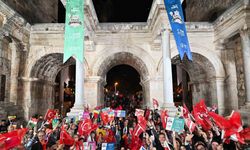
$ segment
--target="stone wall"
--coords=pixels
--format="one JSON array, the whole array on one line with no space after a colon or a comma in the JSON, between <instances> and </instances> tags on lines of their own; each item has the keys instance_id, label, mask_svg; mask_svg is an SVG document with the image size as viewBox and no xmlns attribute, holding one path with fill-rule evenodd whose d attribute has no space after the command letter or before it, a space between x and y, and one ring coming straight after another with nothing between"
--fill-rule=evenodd
<instances>
[{"instance_id":1,"label":"stone wall","mask_svg":"<svg viewBox=\"0 0 250 150\"><path fill-rule=\"evenodd\" d=\"M58 18L58 0L3 0L3 2L4 2L19 13L20 14L30 23L48 23L57 22Z\"/></svg>"},{"instance_id":2,"label":"stone wall","mask_svg":"<svg viewBox=\"0 0 250 150\"><path fill-rule=\"evenodd\" d=\"M190 22L207 21L213 21L227 9L231 6L236 2L239 0L185 0L184 2L186 6L185 10L186 16L186 21Z\"/></svg>"},{"instance_id":3,"label":"stone wall","mask_svg":"<svg viewBox=\"0 0 250 150\"><path fill-rule=\"evenodd\" d=\"M10 90L10 80L11 66L11 62L10 58L11 56L11 52L9 44L10 44L11 40L9 37L4 37L1 41L0 46L1 44L0 53L0 73L1 77L2 75L6 77L6 80L4 84L4 81L0 81L0 85L5 84L5 92L1 91L2 92L1 95L4 94L4 100L0 100L2 101L9 100L10 94L9 96Z\"/></svg>"},{"instance_id":4,"label":"stone wall","mask_svg":"<svg viewBox=\"0 0 250 150\"><path fill-rule=\"evenodd\" d=\"M239 37L233 42L235 42L235 46L234 50L235 56L236 69L237 75L237 84L238 94L238 98L239 106L243 106L245 102L246 98L245 80L244 71L244 67L243 58L241 42L240 37Z\"/></svg>"}]
</instances>

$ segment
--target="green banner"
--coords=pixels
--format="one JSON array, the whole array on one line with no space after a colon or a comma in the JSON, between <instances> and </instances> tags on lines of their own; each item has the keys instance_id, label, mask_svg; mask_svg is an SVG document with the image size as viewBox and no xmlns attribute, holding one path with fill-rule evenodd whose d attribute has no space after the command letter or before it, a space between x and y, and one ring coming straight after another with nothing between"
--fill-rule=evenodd
<instances>
[{"instance_id":1,"label":"green banner","mask_svg":"<svg viewBox=\"0 0 250 150\"><path fill-rule=\"evenodd\" d=\"M67 0L66 3L66 17L65 26L64 45L64 55L63 62L65 62L72 56L73 56L81 62L83 62L84 44L84 0Z\"/></svg>"}]
</instances>

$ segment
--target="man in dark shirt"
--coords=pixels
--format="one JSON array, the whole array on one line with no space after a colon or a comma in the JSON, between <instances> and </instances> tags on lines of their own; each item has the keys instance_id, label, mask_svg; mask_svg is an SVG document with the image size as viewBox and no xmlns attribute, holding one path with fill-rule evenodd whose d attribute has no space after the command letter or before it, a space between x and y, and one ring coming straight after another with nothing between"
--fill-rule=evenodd
<instances>
[{"instance_id":1,"label":"man in dark shirt","mask_svg":"<svg viewBox=\"0 0 250 150\"><path fill-rule=\"evenodd\" d=\"M36 140L32 146L31 150L46 150L46 145L45 136L45 132L43 131L39 131L37 135L37 139Z\"/></svg>"}]
</instances>

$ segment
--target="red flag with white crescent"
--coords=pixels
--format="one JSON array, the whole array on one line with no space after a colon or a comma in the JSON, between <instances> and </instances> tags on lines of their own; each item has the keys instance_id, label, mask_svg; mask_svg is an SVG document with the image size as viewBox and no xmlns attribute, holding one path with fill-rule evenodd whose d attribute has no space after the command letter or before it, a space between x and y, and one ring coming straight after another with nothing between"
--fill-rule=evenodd
<instances>
[{"instance_id":1,"label":"red flag with white crescent","mask_svg":"<svg viewBox=\"0 0 250 150\"><path fill-rule=\"evenodd\" d=\"M147 122L145 118L142 116L137 116L138 118L138 123L133 132L132 136L137 136L138 138L140 134L146 130L146 126Z\"/></svg>"},{"instance_id":2,"label":"red flag with white crescent","mask_svg":"<svg viewBox=\"0 0 250 150\"><path fill-rule=\"evenodd\" d=\"M168 117L167 110L161 110L161 117L160 115L161 119L162 125L165 130L166 127L166 122Z\"/></svg>"},{"instance_id":3,"label":"red flag with white crescent","mask_svg":"<svg viewBox=\"0 0 250 150\"><path fill-rule=\"evenodd\" d=\"M59 139L60 143L61 144L70 145L70 146L74 144L75 141L74 140L64 128L62 128L60 134L60 141Z\"/></svg>"},{"instance_id":4,"label":"red flag with white crescent","mask_svg":"<svg viewBox=\"0 0 250 150\"><path fill-rule=\"evenodd\" d=\"M85 119L85 120L80 122L79 124L78 131L80 135L84 135L84 136L89 134L92 132L90 131L96 130L98 126L96 124L92 124L92 123L91 119Z\"/></svg>"},{"instance_id":5,"label":"red flag with white crescent","mask_svg":"<svg viewBox=\"0 0 250 150\"><path fill-rule=\"evenodd\" d=\"M185 118L189 118L190 113L186 105L184 103L183 108L183 117Z\"/></svg>"},{"instance_id":6,"label":"red flag with white crescent","mask_svg":"<svg viewBox=\"0 0 250 150\"><path fill-rule=\"evenodd\" d=\"M196 125L190 118L186 118L185 121L185 123L191 133L194 132L194 131L196 127Z\"/></svg>"},{"instance_id":7,"label":"red flag with white crescent","mask_svg":"<svg viewBox=\"0 0 250 150\"><path fill-rule=\"evenodd\" d=\"M49 120L54 119L54 118L56 115L57 111L53 109L48 109L46 114L44 120Z\"/></svg>"}]
</instances>

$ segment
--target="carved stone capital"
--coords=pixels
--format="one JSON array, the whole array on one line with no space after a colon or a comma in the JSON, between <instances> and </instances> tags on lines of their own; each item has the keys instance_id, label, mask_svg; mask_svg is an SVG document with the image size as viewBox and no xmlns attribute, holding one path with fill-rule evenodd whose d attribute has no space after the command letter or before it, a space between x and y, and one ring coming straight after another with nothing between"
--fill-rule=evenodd
<instances>
[{"instance_id":1,"label":"carved stone capital","mask_svg":"<svg viewBox=\"0 0 250 150\"><path fill-rule=\"evenodd\" d=\"M215 46L216 50L222 50L226 49L226 43L229 41L226 39L218 39L217 41L216 39Z\"/></svg>"},{"instance_id":2,"label":"carved stone capital","mask_svg":"<svg viewBox=\"0 0 250 150\"><path fill-rule=\"evenodd\" d=\"M243 27L239 29L240 36L243 38L247 36L249 36L250 30L248 26L247 27L247 23L246 25L245 23Z\"/></svg>"}]
</instances>

